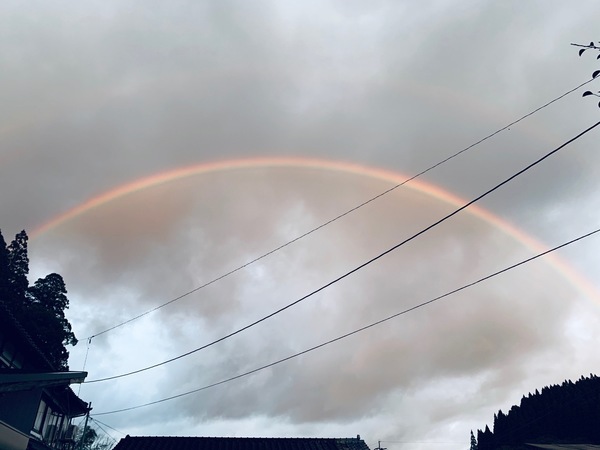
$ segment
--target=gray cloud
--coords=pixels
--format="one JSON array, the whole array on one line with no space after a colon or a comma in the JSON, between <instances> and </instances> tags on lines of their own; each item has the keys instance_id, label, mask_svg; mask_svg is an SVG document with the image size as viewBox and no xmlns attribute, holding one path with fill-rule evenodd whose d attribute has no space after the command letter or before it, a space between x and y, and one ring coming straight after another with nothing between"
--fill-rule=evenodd
<instances>
[{"instance_id":1,"label":"gray cloud","mask_svg":"<svg viewBox=\"0 0 600 450\"><path fill-rule=\"evenodd\" d=\"M151 409L141 422L125 413L123 426L154 426L165 410L175 417L202 422L240 421L259 416L309 427L317 423L358 423L372 417L410 405L410 400L389 403L393 395L414 396L417 404L426 390L467 380L476 383L475 392L439 409L423 410L422 421L441 424L480 396L501 403L530 370L547 370L556 374L555 357L569 353L578 340L565 339L565 327L577 292L544 262L490 282L316 352L240 380ZM356 197L381 187L382 182L354 175L323 171L311 174L299 169L267 169L215 173L144 190L90 211L34 241L42 255L53 255L62 247L57 270L69 275L75 323L88 334L160 303L261 252L327 218L330 210L356 202ZM529 251L482 219L464 213L418 240L279 316L224 343L165 367L116 382L87 386L83 391L94 398L98 412L139 404L205 386L287 356L427 300L525 257ZM216 284L202 290L133 325L94 340L87 368L96 378L134 370L190 350L230 332L298 298L384 250L444 214L451 206L406 188ZM92 271L84 262L94 260Z\"/></svg>"},{"instance_id":2,"label":"gray cloud","mask_svg":"<svg viewBox=\"0 0 600 450\"><path fill-rule=\"evenodd\" d=\"M293 155L342 160L413 174L468 145L587 79L597 61L578 57L569 43L594 39L598 6L592 1L523 3L437 2L416 5L406 2L305 2L300 6L271 2L199 2L105 3L94 5L4 4L0 12L8 25L1 30L0 61L4 86L0 108L0 207L5 238L24 228L30 231L92 197L139 178L183 166L240 157ZM331 347L249 378L138 414L114 416L115 423L144 434L178 429L182 423L198 434L234 429L288 434L351 433L361 425L377 439L420 441L466 439L470 428L483 427L497 408L510 406L526 391L586 371L595 311L579 303L581 295L546 263L539 263ZM70 318L80 338L135 315L240 265L384 190L387 183L338 173L259 169L203 175L148 189L100 206L31 241L32 279L54 270L64 274L71 299ZM439 294L530 254L522 245L470 215L453 220L298 307L212 351L131 380L83 389L99 410L129 406L188 389L287 355ZM408 191L393 194L228 278L112 334L95 339L90 351L90 379L132 369L203 343L303 295L439 218L450 207ZM595 224L595 137L589 136L487 199L482 205L543 241L560 242ZM575 94L427 175L426 180L470 199L596 120L596 106ZM595 275L596 258L592 243L565 253L586 274ZM73 349L73 366L83 363L84 344ZM557 355L568 362L568 369L556 366Z\"/></svg>"}]
</instances>

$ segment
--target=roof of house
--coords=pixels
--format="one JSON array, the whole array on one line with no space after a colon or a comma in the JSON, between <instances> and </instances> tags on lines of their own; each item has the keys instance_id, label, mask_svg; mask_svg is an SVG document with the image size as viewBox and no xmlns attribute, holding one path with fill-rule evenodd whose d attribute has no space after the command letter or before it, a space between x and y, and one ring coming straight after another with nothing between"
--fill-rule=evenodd
<instances>
[{"instance_id":1,"label":"roof of house","mask_svg":"<svg viewBox=\"0 0 600 450\"><path fill-rule=\"evenodd\" d=\"M155 436L135 437L127 436L121 440L113 450L370 450L365 442L358 436L354 438L252 438L230 437L163 437Z\"/></svg>"},{"instance_id":2,"label":"roof of house","mask_svg":"<svg viewBox=\"0 0 600 450\"><path fill-rule=\"evenodd\" d=\"M79 371L51 372L30 372L18 369L0 369L0 393L5 392L27 390L41 387L64 386L68 386L74 383L82 383L87 376L87 372Z\"/></svg>"}]
</instances>

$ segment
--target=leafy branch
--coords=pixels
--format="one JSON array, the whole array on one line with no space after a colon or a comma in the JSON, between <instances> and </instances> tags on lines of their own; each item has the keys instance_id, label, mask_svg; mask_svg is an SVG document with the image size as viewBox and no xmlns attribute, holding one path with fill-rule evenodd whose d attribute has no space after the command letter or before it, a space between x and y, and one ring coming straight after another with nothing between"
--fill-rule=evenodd
<instances>
[{"instance_id":1,"label":"leafy branch","mask_svg":"<svg viewBox=\"0 0 600 450\"><path fill-rule=\"evenodd\" d=\"M580 58L586 50L594 50L598 51L598 55L596 59L600 59L600 40L598 43L599 45L595 45L593 41L588 45L581 44L571 43L572 46L580 47L579 54ZM591 91L585 91L581 97L592 96L600 97L600 90L597 94ZM592 73L592 80L600 76L600 70L597 70ZM600 101L598 104L600 108Z\"/></svg>"},{"instance_id":2,"label":"leafy branch","mask_svg":"<svg viewBox=\"0 0 600 450\"><path fill-rule=\"evenodd\" d=\"M579 56L582 56L585 51L589 49L600 50L600 46L596 46L593 41L588 45L577 44L575 43L571 43L572 46L581 47L579 51ZM596 59L600 59L600 52L599 54Z\"/></svg>"}]
</instances>

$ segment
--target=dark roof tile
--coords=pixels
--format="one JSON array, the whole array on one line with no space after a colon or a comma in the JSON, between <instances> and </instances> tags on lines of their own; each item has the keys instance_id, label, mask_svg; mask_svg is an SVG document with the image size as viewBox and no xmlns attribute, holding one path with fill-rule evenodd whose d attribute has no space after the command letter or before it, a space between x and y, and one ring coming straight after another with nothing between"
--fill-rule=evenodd
<instances>
[{"instance_id":1,"label":"dark roof tile","mask_svg":"<svg viewBox=\"0 0 600 450\"><path fill-rule=\"evenodd\" d=\"M127 436L118 443L114 450L370 450L363 440L359 438L252 438L228 437L165 437L155 436L135 437Z\"/></svg>"}]
</instances>

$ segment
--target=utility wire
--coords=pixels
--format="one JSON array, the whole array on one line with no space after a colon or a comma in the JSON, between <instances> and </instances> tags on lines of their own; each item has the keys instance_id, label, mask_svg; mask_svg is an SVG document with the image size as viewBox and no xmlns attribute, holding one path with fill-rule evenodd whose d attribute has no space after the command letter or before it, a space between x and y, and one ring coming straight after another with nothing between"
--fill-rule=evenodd
<instances>
[{"instance_id":1,"label":"utility wire","mask_svg":"<svg viewBox=\"0 0 600 450\"><path fill-rule=\"evenodd\" d=\"M153 308L85 338L89 340L132 322L160 309L173 303L223 279L245 268L282 249L346 216L385 195L432 170L478 145L554 103L582 87L593 81L593 78L584 82L519 118L461 150L430 166L398 184L363 202L314 228L279 246L203 284Z\"/></svg>"},{"instance_id":2,"label":"utility wire","mask_svg":"<svg viewBox=\"0 0 600 450\"><path fill-rule=\"evenodd\" d=\"M87 340L87 344L85 357L83 365L82 371L85 371L86 366L89 353L89 351L91 343L91 338L88 338ZM77 395L79 396L81 389L81 384L79 384L78 391Z\"/></svg>"},{"instance_id":3,"label":"utility wire","mask_svg":"<svg viewBox=\"0 0 600 450\"><path fill-rule=\"evenodd\" d=\"M106 429L101 422L90 417L90 419L95 425L99 429L103 432L105 436L106 436L112 441L112 445L113 445L117 443L117 439L110 434Z\"/></svg>"},{"instance_id":4,"label":"utility wire","mask_svg":"<svg viewBox=\"0 0 600 450\"><path fill-rule=\"evenodd\" d=\"M100 426L101 425L102 425L114 431L123 435L124 436L127 434L123 432L118 430L107 424L97 419L92 416L90 416L90 419ZM107 431L105 430L104 430L105 432Z\"/></svg>"},{"instance_id":5,"label":"utility wire","mask_svg":"<svg viewBox=\"0 0 600 450\"><path fill-rule=\"evenodd\" d=\"M357 329L320 344L249 371L228 378L202 387L179 394L143 404L111 411L95 413L96 416L113 414L141 408L175 399L215 387L232 381L255 373L308 353L366 330L398 317L419 309L464 290L537 259L550 253L591 236L600 232L600 227L592 231L552 248L528 258L467 284L434 298Z\"/></svg>"},{"instance_id":6,"label":"utility wire","mask_svg":"<svg viewBox=\"0 0 600 450\"><path fill-rule=\"evenodd\" d=\"M418 237L447 220L514 179L559 151L584 135L599 125L600 121L598 122L536 160L498 184L478 196L420 231L342 275L316 289L297 300L245 326L222 337L188 352L153 365L148 366L144 368L121 374L83 382L90 383L101 382L128 376L152 369L177 360L214 345L246 330L284 311L344 279L388 254Z\"/></svg>"}]
</instances>

